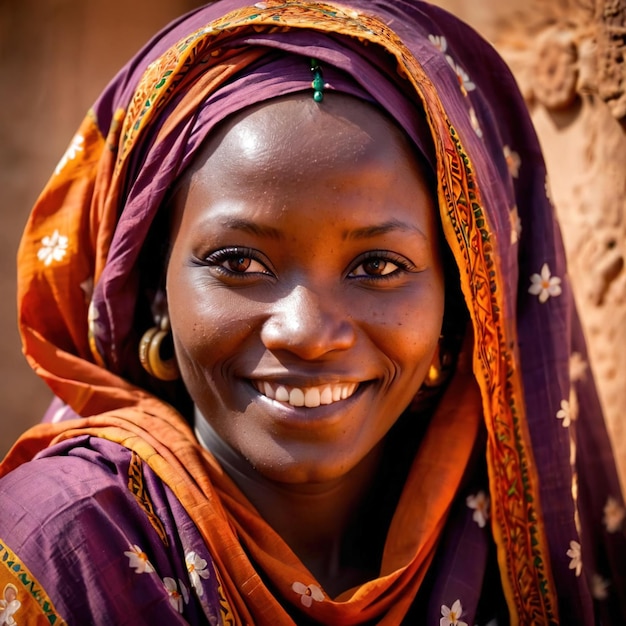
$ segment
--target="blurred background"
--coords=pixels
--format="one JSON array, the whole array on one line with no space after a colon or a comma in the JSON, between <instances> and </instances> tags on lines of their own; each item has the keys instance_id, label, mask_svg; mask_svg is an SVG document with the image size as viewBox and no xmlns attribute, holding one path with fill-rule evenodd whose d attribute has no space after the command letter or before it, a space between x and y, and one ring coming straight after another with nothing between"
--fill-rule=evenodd
<instances>
[{"instance_id":1,"label":"blurred background","mask_svg":"<svg viewBox=\"0 0 626 626\"><path fill-rule=\"evenodd\" d=\"M574 288L590 348L593 371L599 386L624 485L626 481L626 308L626 224L624 206L626 199L626 71L622 60L626 52L626 0L508 0L440 0L434 2L470 23L498 49L512 68L529 107L547 159L553 197L563 231ZM90 105L115 73L151 35L173 18L204 3L191 0L0 0L0 287L0 394L4 405L0 420L0 458L20 433L40 419L51 398L48 388L30 371L21 352L16 319L15 257L21 233L31 208Z\"/></svg>"}]
</instances>

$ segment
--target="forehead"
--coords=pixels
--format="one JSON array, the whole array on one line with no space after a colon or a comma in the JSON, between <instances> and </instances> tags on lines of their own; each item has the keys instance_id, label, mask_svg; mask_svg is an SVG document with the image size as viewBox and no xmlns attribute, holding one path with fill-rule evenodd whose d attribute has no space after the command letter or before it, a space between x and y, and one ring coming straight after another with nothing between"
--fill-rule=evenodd
<instances>
[{"instance_id":1,"label":"forehead","mask_svg":"<svg viewBox=\"0 0 626 626\"><path fill-rule=\"evenodd\" d=\"M342 168L344 175L348 176L352 167L393 167L403 170L412 169L422 174L420 162L408 137L387 115L376 106L351 96L329 92L322 103L315 102L309 93L299 93L271 100L246 109L228 119L208 137L185 177L183 184L198 177L199 172L206 177L208 169L219 175L220 170L227 169L235 172L240 180L273 174L280 179L285 173L303 178L313 170ZM210 168L204 166L210 161Z\"/></svg>"}]
</instances>

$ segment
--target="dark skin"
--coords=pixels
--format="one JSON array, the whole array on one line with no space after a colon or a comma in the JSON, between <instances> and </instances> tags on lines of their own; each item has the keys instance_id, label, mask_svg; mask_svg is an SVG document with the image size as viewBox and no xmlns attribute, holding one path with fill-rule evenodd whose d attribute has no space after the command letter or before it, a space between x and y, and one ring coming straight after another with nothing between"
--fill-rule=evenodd
<instances>
[{"instance_id":1,"label":"dark skin","mask_svg":"<svg viewBox=\"0 0 626 626\"><path fill-rule=\"evenodd\" d=\"M167 298L177 358L184 382L194 402L198 436L267 521L332 596L376 575L386 529L372 525L373 536L353 542L355 523L369 507L380 477L385 438L419 389L434 358L443 319L444 283L433 199L417 159L404 135L373 106L343 95L329 93L320 105L307 94L288 96L249 109L233 117L210 137L174 196L175 224L167 275Z\"/></svg>"}]
</instances>

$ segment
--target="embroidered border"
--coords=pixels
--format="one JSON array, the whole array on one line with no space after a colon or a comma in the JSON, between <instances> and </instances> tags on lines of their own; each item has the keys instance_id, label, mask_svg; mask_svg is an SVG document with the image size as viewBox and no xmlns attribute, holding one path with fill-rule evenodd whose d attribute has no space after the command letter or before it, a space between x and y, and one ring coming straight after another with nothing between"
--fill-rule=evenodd
<instances>
[{"instance_id":1,"label":"embroidered border","mask_svg":"<svg viewBox=\"0 0 626 626\"><path fill-rule=\"evenodd\" d=\"M144 512L166 548L170 545L163 523L156 513L154 505L144 484L143 471L143 464L142 460L137 453L133 451L131 457L128 473L128 487L139 505Z\"/></svg>"},{"instance_id":2,"label":"embroidered border","mask_svg":"<svg viewBox=\"0 0 626 626\"><path fill-rule=\"evenodd\" d=\"M226 596L224 588L220 577L216 569L214 567L217 583L217 591L219 599L220 611L221 618L223 626L236 626L237 622L229 602Z\"/></svg>"},{"instance_id":3,"label":"embroidered border","mask_svg":"<svg viewBox=\"0 0 626 626\"><path fill-rule=\"evenodd\" d=\"M56 610L51 600L42 587L26 566L21 561L8 547L4 541L0 538L0 565L3 566L3 571L8 572L12 579L21 590L25 591L30 601L26 606L22 601L22 608L36 607L39 612L37 616L39 622L45 623L55 626L68 626ZM21 624L21 619L16 621Z\"/></svg>"}]
</instances>

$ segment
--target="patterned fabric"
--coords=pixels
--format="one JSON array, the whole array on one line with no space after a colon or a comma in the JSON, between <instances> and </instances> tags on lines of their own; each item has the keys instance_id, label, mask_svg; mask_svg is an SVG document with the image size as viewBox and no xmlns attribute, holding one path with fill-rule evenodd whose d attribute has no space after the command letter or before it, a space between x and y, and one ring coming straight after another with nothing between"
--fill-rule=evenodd
<instances>
[{"instance_id":1,"label":"patterned fabric","mask_svg":"<svg viewBox=\"0 0 626 626\"><path fill-rule=\"evenodd\" d=\"M626 515L568 281L562 245L549 195L549 182L534 132L510 73L488 44L451 15L421 2L351 0L340 5L313 2L220 0L190 14L159 33L119 74L89 112L32 213L19 252L20 327L28 360L58 396L46 423L26 433L2 465L0 532L0 585L5 591L0 607L12 619L47 610L69 623L86 623L106 613L109 621L166 614L189 623L324 624L398 623L482 624L494 618L514 624L588 624L626 621ZM211 129L228 115L252 103L311 88L308 58L321 62L328 87L380 104L405 130L433 171L443 231L457 267L471 325L454 377L435 411L405 484L388 534L379 577L332 599L259 516L187 427L184 389L154 385L137 363L137 340L150 324L150 303L162 270L143 258L168 193ZM17 566L41 592L34 606L24 586L16 584ZM442 486L436 487L424 469L435 464Z\"/></svg>"}]
</instances>

